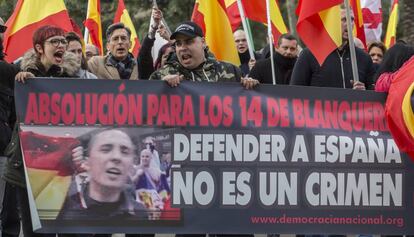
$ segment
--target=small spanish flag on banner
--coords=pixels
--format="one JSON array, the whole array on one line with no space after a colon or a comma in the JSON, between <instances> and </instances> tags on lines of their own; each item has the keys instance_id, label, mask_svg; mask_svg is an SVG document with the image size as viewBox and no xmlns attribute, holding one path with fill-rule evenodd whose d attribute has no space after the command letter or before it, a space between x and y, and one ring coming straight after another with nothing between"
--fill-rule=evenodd
<instances>
[{"instance_id":1,"label":"small spanish flag on banner","mask_svg":"<svg viewBox=\"0 0 414 237\"><path fill-rule=\"evenodd\" d=\"M203 30L208 47L218 60L230 62L236 65L240 65L240 61L234 40L231 24L227 16L226 9L225 0L196 0L191 20L199 25Z\"/></svg>"},{"instance_id":2,"label":"small spanish flag on banner","mask_svg":"<svg viewBox=\"0 0 414 237\"><path fill-rule=\"evenodd\" d=\"M414 57L412 57L396 74L393 79L389 90L385 109L385 113L389 129L399 149L407 153L414 161L414 117L413 104L414 80L413 76L414 68Z\"/></svg>"},{"instance_id":3,"label":"small spanish flag on banner","mask_svg":"<svg viewBox=\"0 0 414 237\"><path fill-rule=\"evenodd\" d=\"M313 54L321 66L328 55L341 45L342 45L341 24L340 9L340 5L344 0L326 0L322 1L318 0L300 0L297 7L296 12L298 16L297 31L303 41Z\"/></svg>"},{"instance_id":4,"label":"small spanish flag on banner","mask_svg":"<svg viewBox=\"0 0 414 237\"><path fill-rule=\"evenodd\" d=\"M55 219L62 207L71 183L72 175L74 171L72 163L72 150L81 144L76 138L68 137L53 137L28 131L19 133L26 171L29 178L28 184L30 185L36 205L36 207L39 211L39 217L42 219Z\"/></svg>"},{"instance_id":5,"label":"small spanish flag on banner","mask_svg":"<svg viewBox=\"0 0 414 237\"><path fill-rule=\"evenodd\" d=\"M11 62L22 56L27 50L33 47L32 42L32 36L35 31L42 26L49 25L53 25L61 28L66 31L73 31L72 25L65 5L63 0L50 0L46 1L42 0L18 0L16 7L11 17L7 20L6 25L8 27L5 33L4 44L4 50L7 55L5 60Z\"/></svg>"},{"instance_id":6,"label":"small spanish flag on banner","mask_svg":"<svg viewBox=\"0 0 414 237\"><path fill-rule=\"evenodd\" d=\"M396 39L396 33L398 22L398 11L399 5L398 0L394 0L393 3L390 14L388 22L386 34L384 42L385 46L388 48L392 47L395 43Z\"/></svg>"},{"instance_id":7,"label":"small spanish flag on banner","mask_svg":"<svg viewBox=\"0 0 414 237\"><path fill-rule=\"evenodd\" d=\"M131 30L131 41L132 43L130 51L135 57L137 57L141 46L134 26L130 16L126 8L123 0L119 0L118 5L117 11L116 11L114 19L114 23L116 23L121 22Z\"/></svg>"},{"instance_id":8,"label":"small spanish flag on banner","mask_svg":"<svg viewBox=\"0 0 414 237\"><path fill-rule=\"evenodd\" d=\"M88 29L89 34L88 39L86 43L95 45L99 50L99 54L102 55L103 53L102 27L101 21L100 0L89 0L88 3L88 10L86 19L84 22L85 27Z\"/></svg>"}]
</instances>

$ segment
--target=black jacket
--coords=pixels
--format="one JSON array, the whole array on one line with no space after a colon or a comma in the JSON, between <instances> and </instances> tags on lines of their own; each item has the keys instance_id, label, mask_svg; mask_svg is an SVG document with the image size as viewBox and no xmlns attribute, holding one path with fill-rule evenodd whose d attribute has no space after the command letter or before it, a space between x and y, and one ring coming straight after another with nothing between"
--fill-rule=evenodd
<instances>
[{"instance_id":1,"label":"black jacket","mask_svg":"<svg viewBox=\"0 0 414 237\"><path fill-rule=\"evenodd\" d=\"M12 129L14 125L16 119L14 107L14 95L13 91L14 85L14 79L19 70L16 66L0 60L0 122L0 156L4 156L4 150L10 140L11 136Z\"/></svg>"},{"instance_id":2,"label":"black jacket","mask_svg":"<svg viewBox=\"0 0 414 237\"><path fill-rule=\"evenodd\" d=\"M295 85L326 87L347 88L352 88L353 86L350 81L353 79L349 46L345 46L343 51L335 50L330 54L329 54L324 63L320 66L313 54L307 49L303 49L294 68L290 84ZM364 83L367 89L373 89L373 79L375 71L372 61L369 55L359 48L356 48L356 56L359 76L359 80Z\"/></svg>"},{"instance_id":3,"label":"black jacket","mask_svg":"<svg viewBox=\"0 0 414 237\"><path fill-rule=\"evenodd\" d=\"M143 39L141 46L137 59L139 79L142 79L147 80L154 71L155 71L153 61L152 53L152 49L154 45L155 39L150 39L147 34L147 36Z\"/></svg>"},{"instance_id":4,"label":"black jacket","mask_svg":"<svg viewBox=\"0 0 414 237\"><path fill-rule=\"evenodd\" d=\"M276 84L281 85L289 84L292 73L296 60L296 58L287 58L276 52L273 57L274 59L274 65L276 81ZM259 80L260 83L265 84L273 84L271 65L271 60L272 59L268 58L263 60L258 61L252 69L249 75L252 78Z\"/></svg>"},{"instance_id":5,"label":"black jacket","mask_svg":"<svg viewBox=\"0 0 414 237\"><path fill-rule=\"evenodd\" d=\"M33 73L37 77L76 77L76 73L80 68L80 63L78 63L74 54L66 52L64 58L64 63L59 66L55 65L51 67L46 71L42 65L34 50L30 50L24 55L22 60L20 66L21 71L27 71ZM22 154L20 145L20 141L18 131L18 125L16 124L13 131L11 141L7 146L4 151L4 155L9 158L6 165L2 178L11 184L19 186L23 188L26 187L24 171Z\"/></svg>"},{"instance_id":6,"label":"black jacket","mask_svg":"<svg viewBox=\"0 0 414 237\"><path fill-rule=\"evenodd\" d=\"M134 219L137 220L148 220L148 215L147 211L143 205L135 200L131 193L127 191L121 192L120 199L119 201L112 203L107 203L99 202L88 196L88 184L80 193L75 193L66 197L64 204L57 219L62 220L101 220L122 221Z\"/></svg>"},{"instance_id":7,"label":"black jacket","mask_svg":"<svg viewBox=\"0 0 414 237\"><path fill-rule=\"evenodd\" d=\"M240 61L240 63L241 63L239 67L242 73L242 76L246 76L250 72L249 65L248 66L250 59L250 54L248 50L246 52L242 53L238 53ZM260 55L254 52L255 59L258 60L260 57Z\"/></svg>"}]
</instances>

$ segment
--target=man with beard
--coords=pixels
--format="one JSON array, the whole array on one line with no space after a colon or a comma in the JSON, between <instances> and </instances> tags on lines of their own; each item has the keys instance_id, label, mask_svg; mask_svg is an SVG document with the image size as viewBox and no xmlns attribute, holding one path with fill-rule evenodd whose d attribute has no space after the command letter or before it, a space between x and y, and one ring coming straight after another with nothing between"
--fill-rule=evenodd
<instances>
[{"instance_id":1,"label":"man with beard","mask_svg":"<svg viewBox=\"0 0 414 237\"><path fill-rule=\"evenodd\" d=\"M256 60L260 56L256 53L254 53L255 59L250 59L250 53L249 53L247 41L245 32L243 30L239 29L238 29L233 34L235 42L239 57L241 65L239 66L242 72L243 77L244 76L248 75L251 69L255 64L256 62L255 58Z\"/></svg>"},{"instance_id":2,"label":"man with beard","mask_svg":"<svg viewBox=\"0 0 414 237\"><path fill-rule=\"evenodd\" d=\"M275 52L273 56L274 60L274 67L276 80L276 84L289 84L294 65L297 59L298 51L298 44L297 39L292 35L288 34L284 34L279 37L277 47ZM258 61L252 69L250 73L250 77L256 79L261 83L266 84L273 84L272 74L271 67L271 60L272 59L268 58L263 60Z\"/></svg>"},{"instance_id":3,"label":"man with beard","mask_svg":"<svg viewBox=\"0 0 414 237\"><path fill-rule=\"evenodd\" d=\"M129 28L122 23L116 23L111 25L107 28L106 33L107 42L106 47L109 52L106 56L95 56L91 58L88 62L88 67L90 71L94 74L100 79L119 79L134 80L138 79L138 66L136 61L133 56L129 51L131 44L130 38L131 32Z\"/></svg>"}]
</instances>

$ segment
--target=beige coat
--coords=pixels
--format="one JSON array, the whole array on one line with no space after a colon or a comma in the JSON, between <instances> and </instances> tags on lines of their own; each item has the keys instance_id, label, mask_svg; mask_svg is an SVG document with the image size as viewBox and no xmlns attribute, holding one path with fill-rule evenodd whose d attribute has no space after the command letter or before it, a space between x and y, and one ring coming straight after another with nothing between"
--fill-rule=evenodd
<instances>
[{"instance_id":1,"label":"beige coat","mask_svg":"<svg viewBox=\"0 0 414 237\"><path fill-rule=\"evenodd\" d=\"M96 75L98 79L120 79L120 77L116 67L108 63L108 57L110 56L106 55L108 56L95 56L91 58L88 62L88 65L89 71ZM137 80L138 78L138 67L136 63L129 79L132 80Z\"/></svg>"}]
</instances>

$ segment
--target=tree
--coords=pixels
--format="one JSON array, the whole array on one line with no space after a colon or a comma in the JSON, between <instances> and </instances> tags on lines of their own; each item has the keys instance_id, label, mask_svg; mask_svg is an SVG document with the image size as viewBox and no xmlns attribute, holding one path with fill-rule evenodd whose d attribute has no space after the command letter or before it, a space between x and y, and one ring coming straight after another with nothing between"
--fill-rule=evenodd
<instances>
[{"instance_id":1,"label":"tree","mask_svg":"<svg viewBox=\"0 0 414 237\"><path fill-rule=\"evenodd\" d=\"M404 0L400 2L401 6L400 7L400 20L399 24L400 28L403 33L402 38L404 40L408 43L413 45L414 43L414 1L412 0Z\"/></svg>"}]
</instances>

